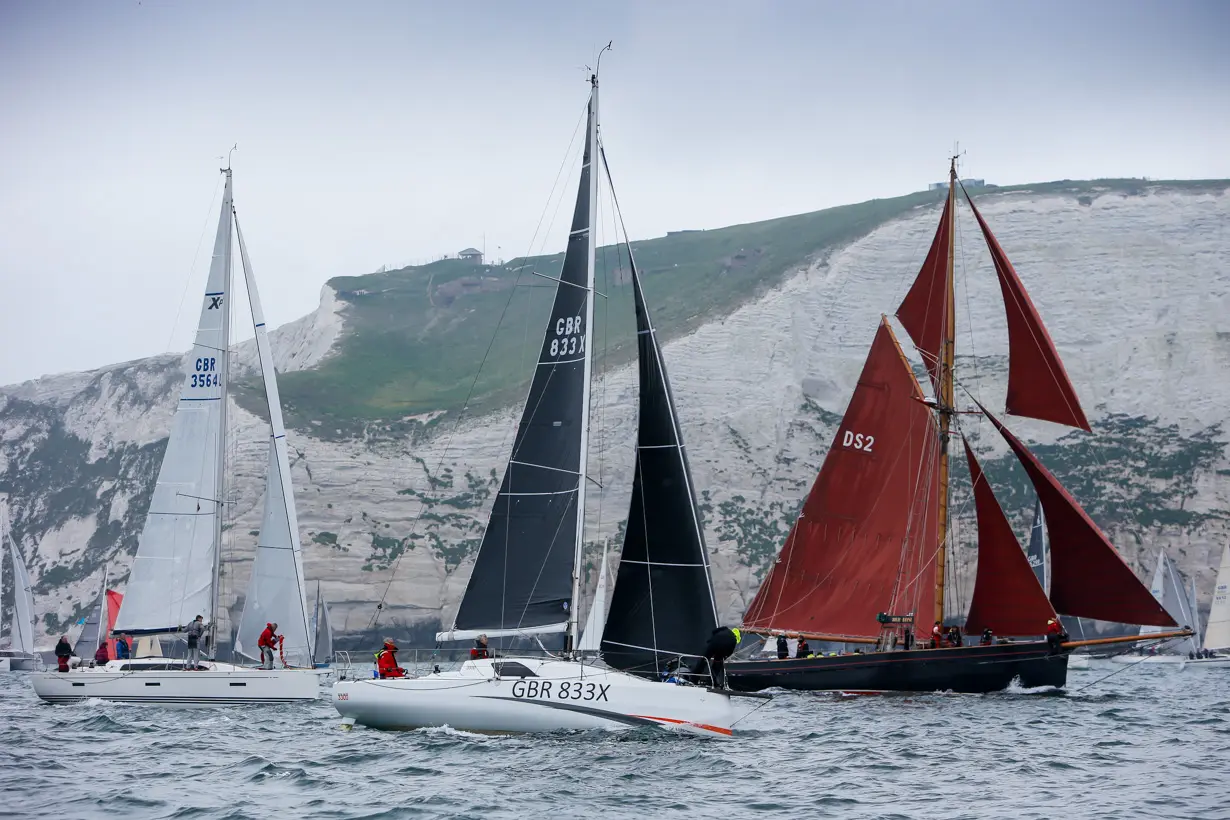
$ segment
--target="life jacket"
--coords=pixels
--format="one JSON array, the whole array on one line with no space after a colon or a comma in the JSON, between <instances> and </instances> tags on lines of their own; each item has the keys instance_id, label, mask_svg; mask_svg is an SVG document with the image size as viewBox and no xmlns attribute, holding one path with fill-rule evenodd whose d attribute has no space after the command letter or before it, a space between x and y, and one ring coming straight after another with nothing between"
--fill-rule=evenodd
<instances>
[{"instance_id":1,"label":"life jacket","mask_svg":"<svg viewBox=\"0 0 1230 820\"><path fill-rule=\"evenodd\" d=\"M485 659L491 657L488 648L484 646L477 646L477 645L470 650L470 655L471 659Z\"/></svg>"},{"instance_id":2,"label":"life jacket","mask_svg":"<svg viewBox=\"0 0 1230 820\"><path fill-rule=\"evenodd\" d=\"M275 648L274 636L272 623L268 623L265 630L261 634L258 640L258 647L268 647L272 649Z\"/></svg>"},{"instance_id":3,"label":"life jacket","mask_svg":"<svg viewBox=\"0 0 1230 820\"><path fill-rule=\"evenodd\" d=\"M737 628L731 628L731 632L733 633L736 643L736 648L741 641L741 631Z\"/></svg>"},{"instance_id":4,"label":"life jacket","mask_svg":"<svg viewBox=\"0 0 1230 820\"><path fill-rule=\"evenodd\" d=\"M378 672L381 678L400 677L404 677L404 672L397 664L394 650L385 647L376 653L376 661Z\"/></svg>"},{"instance_id":5,"label":"life jacket","mask_svg":"<svg viewBox=\"0 0 1230 820\"><path fill-rule=\"evenodd\" d=\"M1046 634L1049 636L1054 635L1061 635L1063 630L1061 624L1056 620L1052 620L1047 626Z\"/></svg>"}]
</instances>

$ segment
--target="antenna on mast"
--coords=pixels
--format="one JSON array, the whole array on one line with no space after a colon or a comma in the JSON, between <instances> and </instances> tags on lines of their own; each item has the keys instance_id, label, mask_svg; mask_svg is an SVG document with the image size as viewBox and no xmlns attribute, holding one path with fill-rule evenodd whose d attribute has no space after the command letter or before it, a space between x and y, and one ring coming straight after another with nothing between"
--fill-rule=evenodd
<instances>
[{"instance_id":1,"label":"antenna on mast","mask_svg":"<svg viewBox=\"0 0 1230 820\"><path fill-rule=\"evenodd\" d=\"M229 174L231 170L231 159L232 155L237 148L237 143L235 143L225 156L226 164L225 168L219 169L223 172ZM218 156L219 160L223 160L223 156Z\"/></svg>"}]
</instances>

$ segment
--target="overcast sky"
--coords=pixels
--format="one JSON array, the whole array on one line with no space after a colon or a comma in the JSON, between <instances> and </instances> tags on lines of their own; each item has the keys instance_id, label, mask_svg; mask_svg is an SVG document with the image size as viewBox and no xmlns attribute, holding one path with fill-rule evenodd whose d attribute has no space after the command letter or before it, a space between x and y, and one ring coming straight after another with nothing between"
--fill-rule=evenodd
<instances>
[{"instance_id":1,"label":"overcast sky","mask_svg":"<svg viewBox=\"0 0 1230 820\"><path fill-rule=\"evenodd\" d=\"M1230 2L731 2L358 2L5 2L0 2L0 268L5 310L0 325L0 384L188 347L217 214L219 157L234 143L235 195L271 325L312 311L327 278L419 261L474 245L509 257L527 252L588 94L583 68L609 39L615 45L602 64L603 135L633 239L681 228L711 228L910 192L942 178L954 139L967 151L962 174L1003 184L1101 176L1230 178ZM544 248L558 250L562 218Z\"/></svg>"}]
</instances>

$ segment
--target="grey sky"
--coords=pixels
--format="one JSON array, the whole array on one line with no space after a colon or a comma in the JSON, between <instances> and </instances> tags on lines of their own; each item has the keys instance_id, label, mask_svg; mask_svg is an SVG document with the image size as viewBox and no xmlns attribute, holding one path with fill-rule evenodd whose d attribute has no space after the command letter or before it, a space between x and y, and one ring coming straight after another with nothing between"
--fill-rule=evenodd
<instances>
[{"instance_id":1,"label":"grey sky","mask_svg":"<svg viewBox=\"0 0 1230 820\"><path fill-rule=\"evenodd\" d=\"M604 137L632 238L660 235L669 229L715 227L909 192L941 178L954 139L968 152L962 174L1007 183L1102 176L1230 177L1230 2L845 3L807 2L329 3L13 2L0 3L0 226L0 273L6 310L0 328L0 384L187 347L194 310L175 321L182 294L202 288L217 205L218 157L235 141L235 197L272 325L313 310L323 281L482 245L509 258L526 252L585 103L584 66L609 38L616 44L603 63L602 110Z\"/></svg>"}]
</instances>

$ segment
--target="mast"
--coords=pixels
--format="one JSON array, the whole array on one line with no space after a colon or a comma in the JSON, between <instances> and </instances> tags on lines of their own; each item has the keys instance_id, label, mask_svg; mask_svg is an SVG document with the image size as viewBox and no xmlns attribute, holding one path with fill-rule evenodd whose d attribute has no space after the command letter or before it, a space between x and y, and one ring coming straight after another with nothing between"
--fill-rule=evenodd
<instances>
[{"instance_id":1,"label":"mast","mask_svg":"<svg viewBox=\"0 0 1230 820\"><path fill-rule=\"evenodd\" d=\"M597 174L593 173L593 164L597 159L598 103L598 83L596 70L591 76L591 93L589 108L587 142L589 166L582 168L582 173L588 172L589 223L587 227L587 268L584 330L583 335L584 353L579 472L579 479L576 500L577 507L575 545L572 573L572 589L569 611L567 648L570 652L580 641L578 616L581 591L580 570L583 552L590 424L590 400L591 396L593 301L595 289L595 259L596 251L594 221L597 210Z\"/></svg>"},{"instance_id":2,"label":"mast","mask_svg":"<svg viewBox=\"0 0 1230 820\"><path fill-rule=\"evenodd\" d=\"M229 385L229 342L231 313L230 302L233 280L233 265L232 240L230 228L233 223L232 171L229 166L223 170L225 177L225 192L222 219L226 226L226 234L224 250L224 298L221 306L223 311L219 357L221 361L221 372L220 411L218 415L216 485L217 494L214 527L214 560L211 597L208 617L210 653L217 658L217 614L220 608L220 575L226 488L225 472L227 429L227 404Z\"/></svg>"},{"instance_id":3,"label":"mast","mask_svg":"<svg viewBox=\"0 0 1230 820\"><path fill-rule=\"evenodd\" d=\"M934 611L936 621L943 623L945 608L946 556L949 524L949 450L951 421L954 411L955 311L954 264L954 234L950 229L947 239L947 266L945 282L945 315L939 372L940 389L938 399L940 457L939 470L938 550L936 554L935 591ZM948 209L955 216L956 156L951 159Z\"/></svg>"}]
</instances>

